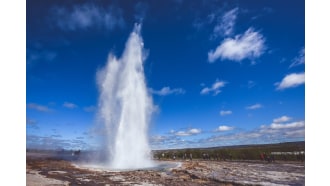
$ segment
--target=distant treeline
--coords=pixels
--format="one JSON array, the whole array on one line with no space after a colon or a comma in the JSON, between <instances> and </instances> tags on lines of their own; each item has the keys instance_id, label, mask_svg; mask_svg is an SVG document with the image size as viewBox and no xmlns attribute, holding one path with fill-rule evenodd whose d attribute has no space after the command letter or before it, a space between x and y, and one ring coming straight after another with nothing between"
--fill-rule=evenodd
<instances>
[{"instance_id":1,"label":"distant treeline","mask_svg":"<svg viewBox=\"0 0 330 186\"><path fill-rule=\"evenodd\" d=\"M304 161L305 155L305 142L303 141L301 142L290 142L274 144L252 145L229 146L225 147L199 148L178 149L160 150L154 150L153 153L154 159L191 159L218 160L218 161L225 160L265 160L272 161L277 160L292 161Z\"/></svg>"}]
</instances>

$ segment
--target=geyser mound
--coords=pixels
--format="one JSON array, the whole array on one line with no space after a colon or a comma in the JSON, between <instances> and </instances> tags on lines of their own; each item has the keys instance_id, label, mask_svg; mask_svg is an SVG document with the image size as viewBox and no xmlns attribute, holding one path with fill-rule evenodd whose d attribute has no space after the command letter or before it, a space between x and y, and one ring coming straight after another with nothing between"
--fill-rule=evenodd
<instances>
[{"instance_id":1,"label":"geyser mound","mask_svg":"<svg viewBox=\"0 0 330 186\"><path fill-rule=\"evenodd\" d=\"M104 149L106 152L107 162L110 168L115 169L136 169L153 167L154 163L151 159L151 152L148 141L148 124L152 113L153 107L152 98L148 93L145 80L143 64L144 58L143 40L140 34L140 25L136 24L128 39L123 54L118 60L114 55L110 54L106 66L97 73L97 78L100 94L99 98L98 113L99 118L105 127L106 139Z\"/></svg>"}]
</instances>

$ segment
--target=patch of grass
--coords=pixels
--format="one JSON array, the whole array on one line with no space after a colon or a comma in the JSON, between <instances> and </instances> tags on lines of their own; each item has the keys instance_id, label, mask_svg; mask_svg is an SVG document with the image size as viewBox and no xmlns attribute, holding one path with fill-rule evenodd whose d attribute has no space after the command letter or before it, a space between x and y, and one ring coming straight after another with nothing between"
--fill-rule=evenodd
<instances>
[{"instance_id":1,"label":"patch of grass","mask_svg":"<svg viewBox=\"0 0 330 186\"><path fill-rule=\"evenodd\" d=\"M231 146L223 147L201 148L174 149L164 150L157 150L153 151L154 157L156 159L189 159L191 153L193 158L194 159L217 160L219 161L222 160L261 160L260 154L264 154L269 157L273 156L274 160L295 161L304 161L305 154L299 154L271 155L272 152L300 152L305 151L305 142L303 141L301 142L290 142L274 144L250 145Z\"/></svg>"}]
</instances>

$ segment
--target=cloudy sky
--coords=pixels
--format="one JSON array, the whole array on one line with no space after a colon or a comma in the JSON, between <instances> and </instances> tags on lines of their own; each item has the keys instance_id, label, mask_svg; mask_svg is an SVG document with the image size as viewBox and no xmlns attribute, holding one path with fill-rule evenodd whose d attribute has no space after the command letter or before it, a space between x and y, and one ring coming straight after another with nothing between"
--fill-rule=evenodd
<instances>
[{"instance_id":1,"label":"cloudy sky","mask_svg":"<svg viewBox=\"0 0 330 186\"><path fill-rule=\"evenodd\" d=\"M187 1L183 0L159 1L33 1L27 1L26 18L26 143L28 148L71 148L91 149L96 148L100 128L96 125L98 97L98 89L96 83L96 72L104 66L110 53L120 57L128 37L135 23L142 23L141 32L146 53L144 68L148 89L155 106L149 133L152 149L191 147L201 147L279 142L305 140L305 2L300 0L282 1L275 0L267 1L258 0L218 1Z\"/></svg>"}]
</instances>

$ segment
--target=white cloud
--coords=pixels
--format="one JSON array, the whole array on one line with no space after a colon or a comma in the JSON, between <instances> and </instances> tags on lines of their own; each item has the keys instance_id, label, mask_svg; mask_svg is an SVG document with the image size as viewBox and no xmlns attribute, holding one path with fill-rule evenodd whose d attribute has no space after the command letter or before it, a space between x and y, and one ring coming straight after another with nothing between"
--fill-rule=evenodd
<instances>
[{"instance_id":1,"label":"white cloud","mask_svg":"<svg viewBox=\"0 0 330 186\"><path fill-rule=\"evenodd\" d=\"M289 131L285 132L285 136L288 137L295 138L296 137L300 138L299 137L305 136L305 129L299 129L301 130L297 130Z\"/></svg>"},{"instance_id":2,"label":"white cloud","mask_svg":"<svg viewBox=\"0 0 330 186\"><path fill-rule=\"evenodd\" d=\"M243 35L236 35L235 38L227 38L214 50L209 51L208 54L208 61L212 63L213 62L217 60L218 58L231 60L236 61L240 61L246 58L250 58L253 59L258 57L264 53L265 49L265 41L264 37L260 33L253 30L253 28L249 28Z\"/></svg>"},{"instance_id":3,"label":"white cloud","mask_svg":"<svg viewBox=\"0 0 330 186\"><path fill-rule=\"evenodd\" d=\"M298 121L300 122L294 122L285 124L273 123L270 125L271 130L272 129L286 129L293 128L304 127L305 125L304 121Z\"/></svg>"},{"instance_id":4,"label":"white cloud","mask_svg":"<svg viewBox=\"0 0 330 186\"><path fill-rule=\"evenodd\" d=\"M250 106L248 106L245 108L249 110L253 110L257 109L262 108L262 105L258 103Z\"/></svg>"},{"instance_id":5,"label":"white cloud","mask_svg":"<svg viewBox=\"0 0 330 186\"><path fill-rule=\"evenodd\" d=\"M86 3L86 4L77 5L71 8L72 9L61 7L57 7L53 9L52 13L56 26L63 30L74 31L79 29L100 28L104 28L107 30L111 30L117 27L122 27L124 24L124 20L121 13L120 9L116 8L117 7L111 6L105 7L94 4L90 4Z\"/></svg>"},{"instance_id":6,"label":"white cloud","mask_svg":"<svg viewBox=\"0 0 330 186\"><path fill-rule=\"evenodd\" d=\"M220 113L221 116L223 116L232 114L232 111L228 110L221 110Z\"/></svg>"},{"instance_id":7,"label":"white cloud","mask_svg":"<svg viewBox=\"0 0 330 186\"><path fill-rule=\"evenodd\" d=\"M278 82L274 84L278 87L276 87L276 90L282 90L284 89L296 87L305 83L305 73L303 72L301 73L293 73L285 76L283 79L280 83Z\"/></svg>"},{"instance_id":8,"label":"white cloud","mask_svg":"<svg viewBox=\"0 0 330 186\"><path fill-rule=\"evenodd\" d=\"M300 65L305 63L305 49L304 47L299 51L299 55L293 59L291 65L290 64L289 68Z\"/></svg>"},{"instance_id":9,"label":"white cloud","mask_svg":"<svg viewBox=\"0 0 330 186\"><path fill-rule=\"evenodd\" d=\"M200 129L192 128L194 129L190 129L188 132L192 134L197 134L201 133L201 129Z\"/></svg>"},{"instance_id":10,"label":"white cloud","mask_svg":"<svg viewBox=\"0 0 330 186\"><path fill-rule=\"evenodd\" d=\"M181 131L175 132L176 131L171 131L171 133L173 133L177 136L188 136L195 135L201 133L201 129L191 128L193 129L189 129L185 131Z\"/></svg>"},{"instance_id":11,"label":"white cloud","mask_svg":"<svg viewBox=\"0 0 330 186\"><path fill-rule=\"evenodd\" d=\"M181 88L176 88L172 89L169 87L163 87L163 88L159 90L149 89L150 92L157 95L164 96L172 94L184 94L185 92L185 90Z\"/></svg>"},{"instance_id":12,"label":"white cloud","mask_svg":"<svg viewBox=\"0 0 330 186\"><path fill-rule=\"evenodd\" d=\"M303 121L294 121L296 122L286 123L273 123L269 125L262 125L258 131L262 136L266 136L270 139L275 139L280 140L278 139L292 140L292 139L296 140L300 140L305 137L305 122Z\"/></svg>"},{"instance_id":13,"label":"white cloud","mask_svg":"<svg viewBox=\"0 0 330 186\"><path fill-rule=\"evenodd\" d=\"M217 80L213 83L212 87L206 87L201 90L200 94L207 94L211 92L213 92L213 95L216 95L220 93L221 92L220 88L224 87L226 83L227 82Z\"/></svg>"},{"instance_id":14,"label":"white cloud","mask_svg":"<svg viewBox=\"0 0 330 186\"><path fill-rule=\"evenodd\" d=\"M200 147L211 146L235 145L254 144L277 143L277 142L298 141L303 140L305 136L305 121L296 121L288 123L274 123L267 125L262 125L258 128L250 131L245 131L239 130L235 132L226 133L223 131L230 131L235 129L235 127L223 125L221 125L212 132L219 132L217 133L211 133L214 135L200 138L194 138L190 141L183 138L189 136L196 134L200 134L202 131L202 129L196 129L196 128L177 131L171 130L169 134L164 136L155 136L151 138L152 146L156 146L163 149L174 148Z\"/></svg>"},{"instance_id":15,"label":"white cloud","mask_svg":"<svg viewBox=\"0 0 330 186\"><path fill-rule=\"evenodd\" d=\"M214 28L213 32L214 36L221 35L227 36L232 34L233 32L234 27L238 12L238 8L235 8L225 13L222 17L218 23Z\"/></svg>"},{"instance_id":16,"label":"white cloud","mask_svg":"<svg viewBox=\"0 0 330 186\"><path fill-rule=\"evenodd\" d=\"M287 116L281 116L283 117L276 118L272 121L275 123L281 123L286 122L291 120L291 118Z\"/></svg>"},{"instance_id":17,"label":"white cloud","mask_svg":"<svg viewBox=\"0 0 330 186\"><path fill-rule=\"evenodd\" d=\"M228 144L232 145L243 144L251 144L257 141L260 143L260 141L265 142L259 138L262 138L262 134L259 133L255 131L249 131L250 132L231 133L233 134L219 135L213 136L205 139L201 139L202 143L211 143L213 147L214 146L217 146L221 144Z\"/></svg>"},{"instance_id":18,"label":"white cloud","mask_svg":"<svg viewBox=\"0 0 330 186\"><path fill-rule=\"evenodd\" d=\"M165 136L158 135L154 136L151 136L150 139L151 143L163 143L167 141L168 139L169 141L169 136Z\"/></svg>"},{"instance_id":19,"label":"white cloud","mask_svg":"<svg viewBox=\"0 0 330 186\"><path fill-rule=\"evenodd\" d=\"M217 131L227 131L232 130L235 128L233 127L227 126L225 125L221 125L223 126L219 126L216 130Z\"/></svg>"},{"instance_id":20,"label":"white cloud","mask_svg":"<svg viewBox=\"0 0 330 186\"><path fill-rule=\"evenodd\" d=\"M195 142L184 139L183 139L179 136L172 136L174 135L168 136L157 135L155 136L151 136L150 139L151 145L153 149L162 149L181 148L186 148L195 144Z\"/></svg>"},{"instance_id":21,"label":"white cloud","mask_svg":"<svg viewBox=\"0 0 330 186\"><path fill-rule=\"evenodd\" d=\"M304 121L298 121L284 124L275 124L273 123L269 125L263 125L259 128L251 131L232 133L223 135L224 134L208 137L210 138L201 139L199 143L210 146L217 146L227 144L235 145L240 144L259 144L279 142L302 140L305 136ZM227 129L227 125L222 127L223 130ZM220 131L220 125L216 131Z\"/></svg>"},{"instance_id":22,"label":"white cloud","mask_svg":"<svg viewBox=\"0 0 330 186\"><path fill-rule=\"evenodd\" d=\"M65 107L71 109L77 108L77 105L73 103L67 102L66 102L62 105Z\"/></svg>"},{"instance_id":23,"label":"white cloud","mask_svg":"<svg viewBox=\"0 0 330 186\"><path fill-rule=\"evenodd\" d=\"M34 103L30 103L26 106L28 106L28 108L37 110L38 111L45 112L49 112L53 111L46 106L40 105Z\"/></svg>"},{"instance_id":24,"label":"white cloud","mask_svg":"<svg viewBox=\"0 0 330 186\"><path fill-rule=\"evenodd\" d=\"M175 135L180 136L188 136L192 135L184 131L177 131L179 132L175 133Z\"/></svg>"}]
</instances>

